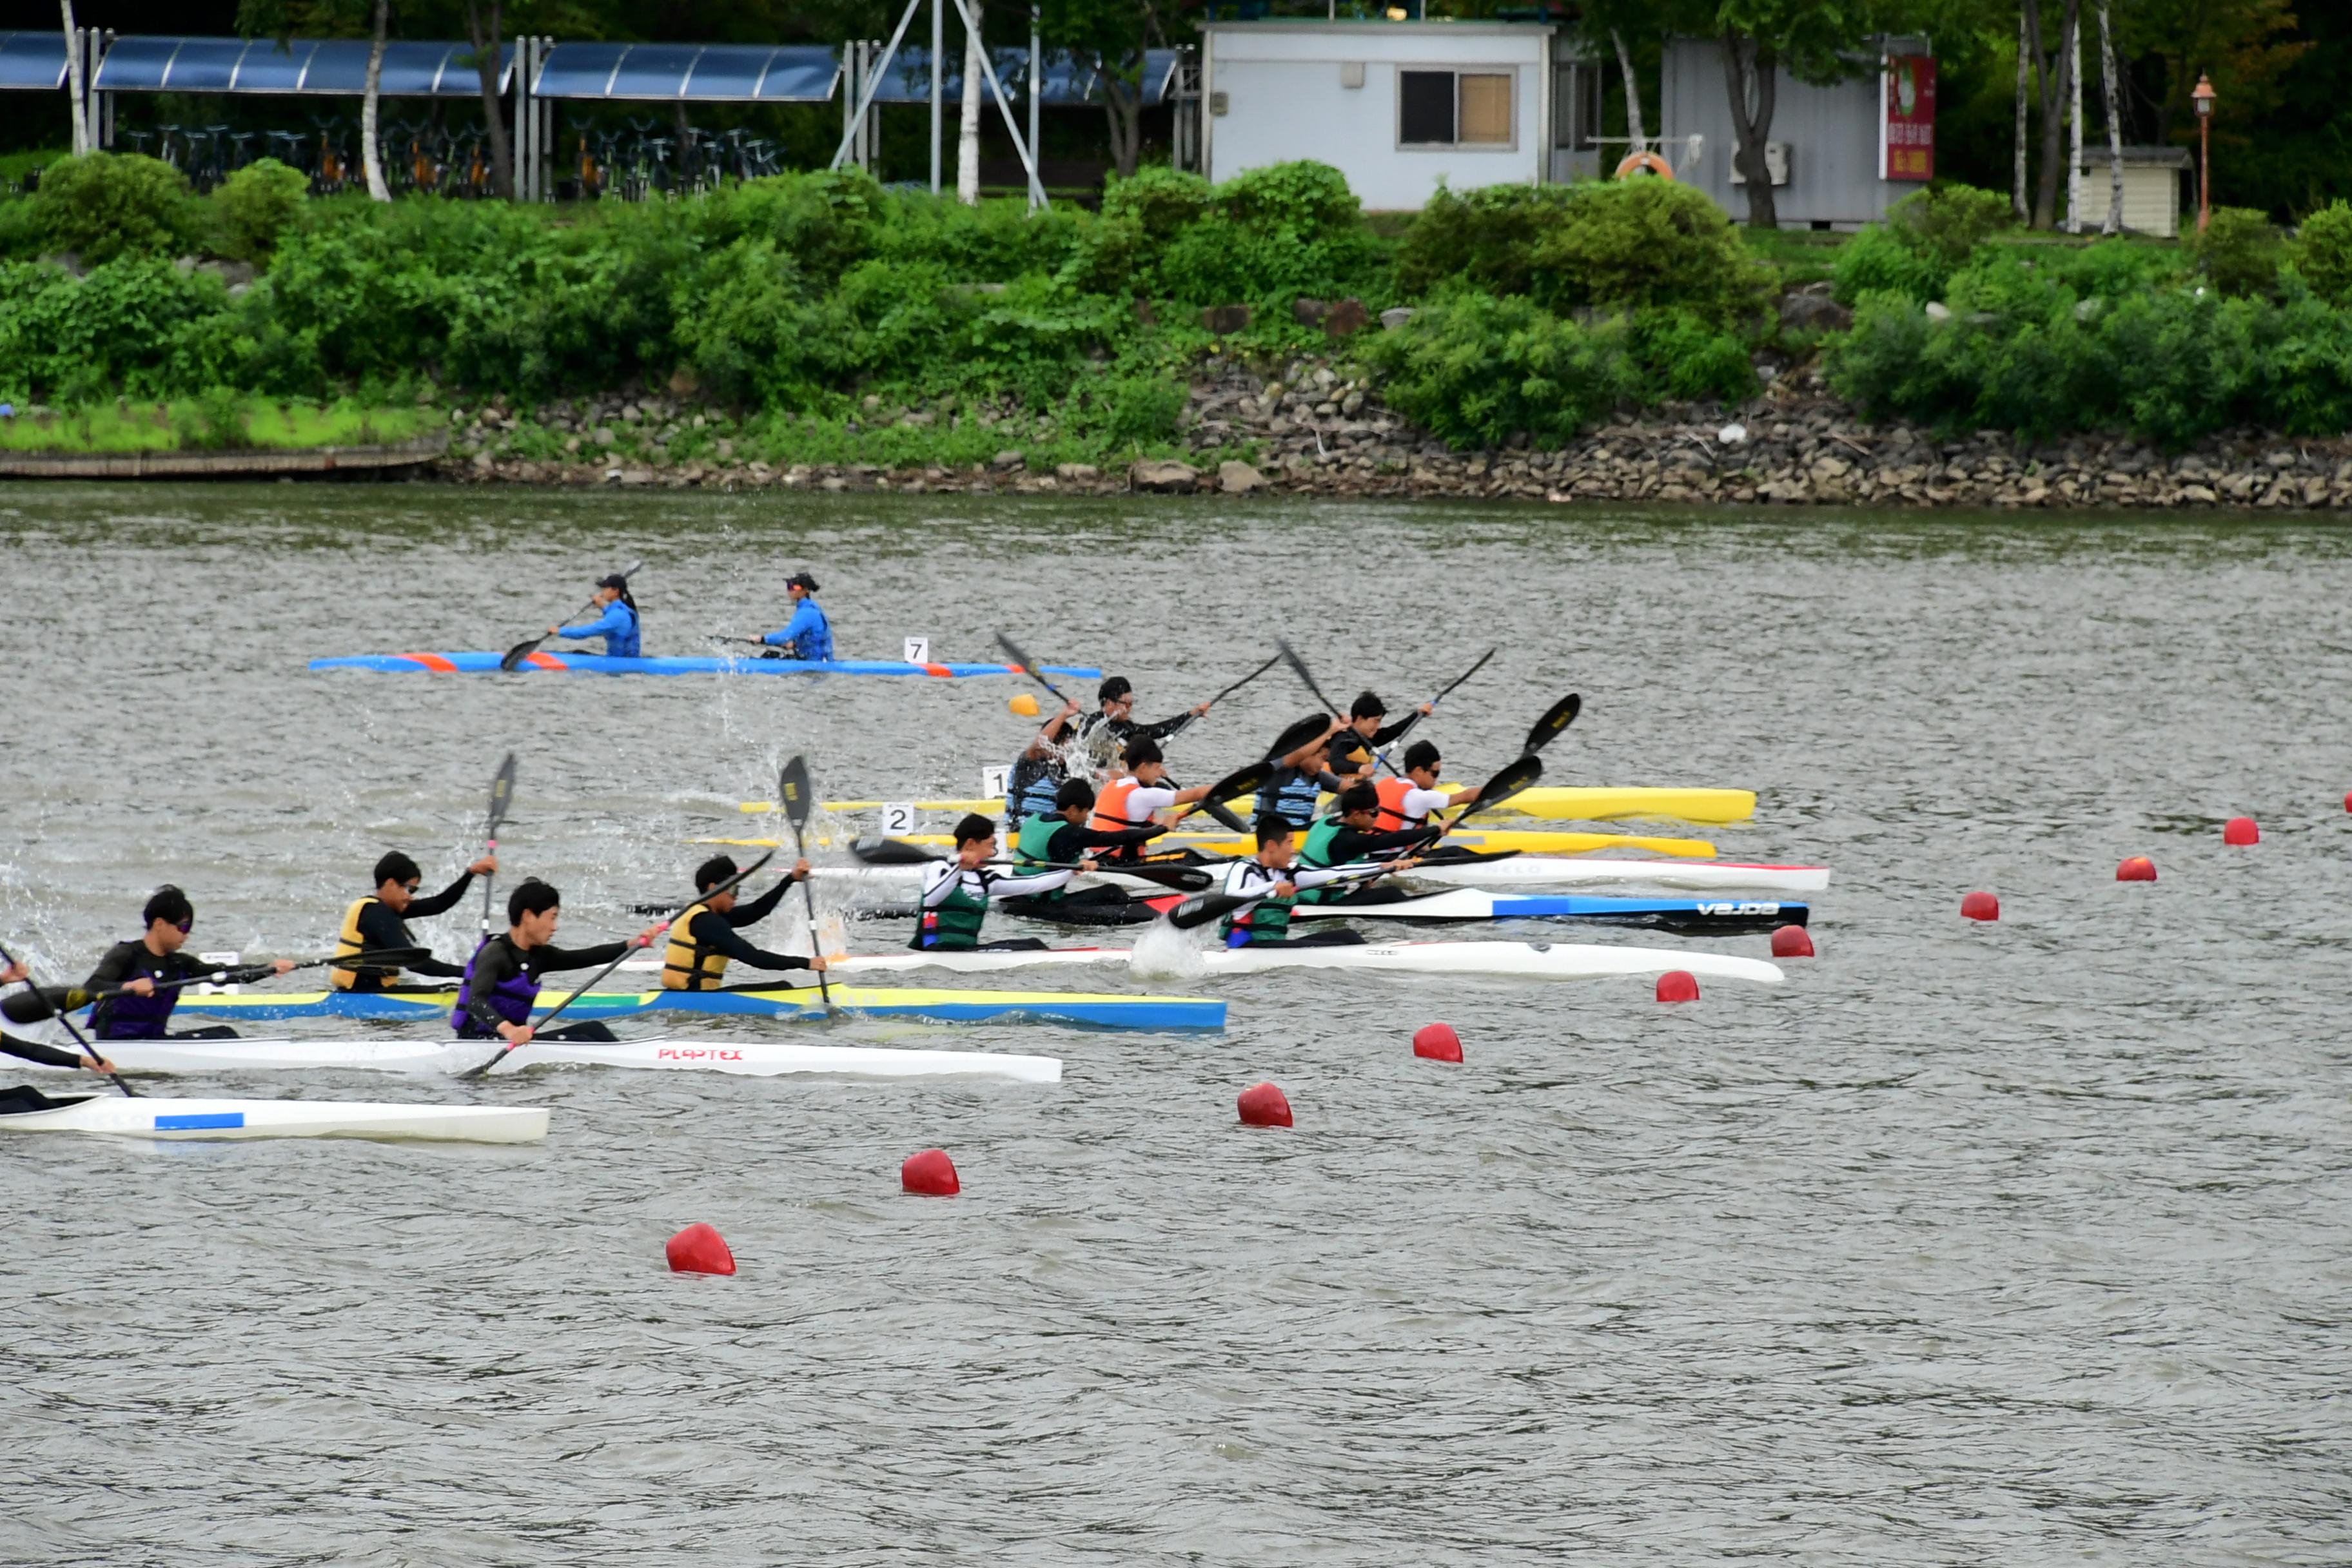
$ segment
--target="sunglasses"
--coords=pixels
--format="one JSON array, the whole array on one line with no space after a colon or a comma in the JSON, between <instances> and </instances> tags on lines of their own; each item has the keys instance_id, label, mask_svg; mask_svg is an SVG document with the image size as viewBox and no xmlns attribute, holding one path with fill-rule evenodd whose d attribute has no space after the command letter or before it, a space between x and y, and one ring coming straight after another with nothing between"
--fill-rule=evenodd
<instances>
[{"instance_id":1,"label":"sunglasses","mask_svg":"<svg viewBox=\"0 0 2352 1568\"><path fill-rule=\"evenodd\" d=\"M420 890L421 887L421 880L411 880L403 884L404 889L412 895Z\"/></svg>"},{"instance_id":2,"label":"sunglasses","mask_svg":"<svg viewBox=\"0 0 2352 1568\"><path fill-rule=\"evenodd\" d=\"M174 927L181 934L185 935L191 932L194 920L190 920L174 922Z\"/></svg>"}]
</instances>

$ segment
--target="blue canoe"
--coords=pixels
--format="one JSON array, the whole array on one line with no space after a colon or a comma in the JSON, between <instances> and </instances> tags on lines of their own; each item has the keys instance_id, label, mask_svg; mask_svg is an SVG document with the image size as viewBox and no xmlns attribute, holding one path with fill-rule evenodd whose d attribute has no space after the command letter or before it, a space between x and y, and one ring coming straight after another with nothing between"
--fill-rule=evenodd
<instances>
[{"instance_id":1,"label":"blue canoe","mask_svg":"<svg viewBox=\"0 0 2352 1568\"><path fill-rule=\"evenodd\" d=\"M526 658L520 669L606 675L671 676L715 673L757 675L863 676L951 678L1008 676L1023 673L1019 666L992 662L917 663L880 660L842 660L816 662L751 656L619 658L592 653L536 651ZM349 669L394 673L497 673L503 655L497 651L440 653L427 652L321 658L309 662L310 671ZM1045 674L1079 679L1098 679L1103 671L1092 667L1047 666Z\"/></svg>"}]
</instances>

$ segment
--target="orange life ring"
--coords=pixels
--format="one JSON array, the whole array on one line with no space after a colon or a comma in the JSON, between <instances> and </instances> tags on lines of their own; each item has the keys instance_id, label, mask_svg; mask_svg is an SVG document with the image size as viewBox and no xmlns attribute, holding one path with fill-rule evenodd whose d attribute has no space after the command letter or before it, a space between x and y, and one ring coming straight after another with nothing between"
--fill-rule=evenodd
<instances>
[{"instance_id":1,"label":"orange life ring","mask_svg":"<svg viewBox=\"0 0 2352 1568\"><path fill-rule=\"evenodd\" d=\"M1619 163L1614 172L1614 177L1621 179L1634 172L1645 171L1669 182L1673 181L1674 177L1671 167L1665 159L1656 153L1644 151L1629 155Z\"/></svg>"}]
</instances>

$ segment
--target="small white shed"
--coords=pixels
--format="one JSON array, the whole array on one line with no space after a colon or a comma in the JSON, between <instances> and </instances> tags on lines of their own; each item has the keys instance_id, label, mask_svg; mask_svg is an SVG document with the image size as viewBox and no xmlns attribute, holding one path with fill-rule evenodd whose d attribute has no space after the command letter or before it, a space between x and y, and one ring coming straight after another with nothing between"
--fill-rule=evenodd
<instances>
[{"instance_id":1,"label":"small white shed","mask_svg":"<svg viewBox=\"0 0 2352 1568\"><path fill-rule=\"evenodd\" d=\"M1556 31L1548 23L1266 19L1202 24L1202 92L1206 104L1205 165L1210 180L1220 183L1247 170L1292 160L1313 159L1339 168L1367 210L1419 210L1443 183L1453 189L1543 182L1549 172Z\"/></svg>"},{"instance_id":2,"label":"small white shed","mask_svg":"<svg viewBox=\"0 0 2352 1568\"><path fill-rule=\"evenodd\" d=\"M2183 176L2194 168L2191 155L2186 148L2171 146L2125 146L2122 150L2124 200L2123 226L2130 232L2173 239L2180 236ZM2095 233L2104 226L2110 205L2111 174L2109 151L2105 145L2086 144L2080 158L2084 231Z\"/></svg>"}]
</instances>

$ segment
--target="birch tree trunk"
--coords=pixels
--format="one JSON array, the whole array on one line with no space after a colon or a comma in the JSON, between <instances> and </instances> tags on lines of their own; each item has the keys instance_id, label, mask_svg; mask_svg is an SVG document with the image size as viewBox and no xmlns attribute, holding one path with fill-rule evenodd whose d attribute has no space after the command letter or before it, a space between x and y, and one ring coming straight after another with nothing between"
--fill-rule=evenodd
<instances>
[{"instance_id":1,"label":"birch tree trunk","mask_svg":"<svg viewBox=\"0 0 2352 1568\"><path fill-rule=\"evenodd\" d=\"M2110 23L2108 0L2098 0L2097 10L2101 46L2103 87L2109 152L2110 187L2108 213L2102 227L2103 235L2113 236L2120 233L2123 227L2124 191L2122 142L2119 111L2119 90Z\"/></svg>"},{"instance_id":2,"label":"birch tree trunk","mask_svg":"<svg viewBox=\"0 0 2352 1568\"><path fill-rule=\"evenodd\" d=\"M2083 155L2084 142L2080 19L2078 14L2070 24L2067 40L2069 75L2072 79L2068 163L2066 179L2068 196L2066 232L2080 235L2083 226Z\"/></svg>"},{"instance_id":3,"label":"birch tree trunk","mask_svg":"<svg viewBox=\"0 0 2352 1568\"><path fill-rule=\"evenodd\" d=\"M389 0L374 0L372 41L364 84L361 132L362 167L369 199L387 204L391 199L380 147L379 117L381 73L387 45Z\"/></svg>"},{"instance_id":4,"label":"birch tree trunk","mask_svg":"<svg viewBox=\"0 0 2352 1568\"><path fill-rule=\"evenodd\" d=\"M2012 200L2013 214L2020 223L2028 222L2031 215L2028 195L2028 14L2032 8L2032 0L2024 0L2020 11L2015 91Z\"/></svg>"},{"instance_id":5,"label":"birch tree trunk","mask_svg":"<svg viewBox=\"0 0 2352 1568\"><path fill-rule=\"evenodd\" d=\"M86 99L82 55L78 46L76 22L72 0L60 0L68 64L68 85L72 121L71 151L76 157L90 152L85 108Z\"/></svg>"},{"instance_id":6,"label":"birch tree trunk","mask_svg":"<svg viewBox=\"0 0 2352 1568\"><path fill-rule=\"evenodd\" d=\"M1648 150L1639 79L1629 49L1620 31L1612 27L1611 35L1619 61L1626 95L1630 155L1639 155Z\"/></svg>"},{"instance_id":7,"label":"birch tree trunk","mask_svg":"<svg viewBox=\"0 0 2352 1568\"><path fill-rule=\"evenodd\" d=\"M965 205L976 205L980 197L980 134L985 83L982 71L982 0L970 0L961 98L957 189L958 200Z\"/></svg>"}]
</instances>

